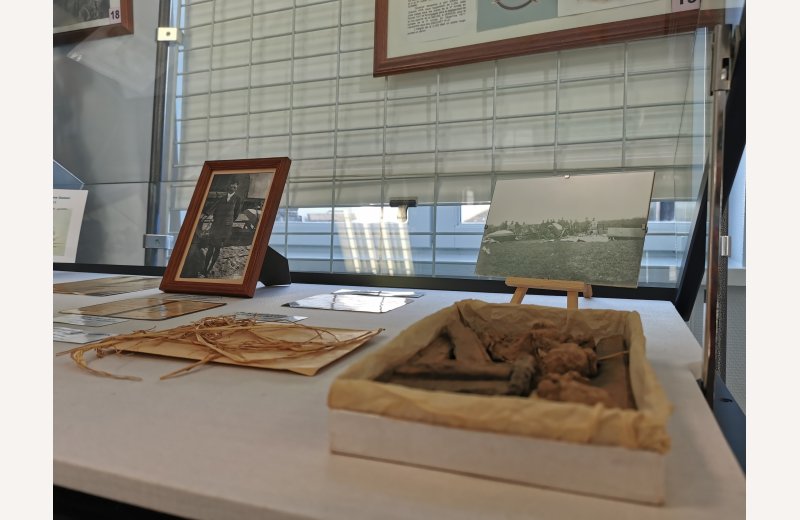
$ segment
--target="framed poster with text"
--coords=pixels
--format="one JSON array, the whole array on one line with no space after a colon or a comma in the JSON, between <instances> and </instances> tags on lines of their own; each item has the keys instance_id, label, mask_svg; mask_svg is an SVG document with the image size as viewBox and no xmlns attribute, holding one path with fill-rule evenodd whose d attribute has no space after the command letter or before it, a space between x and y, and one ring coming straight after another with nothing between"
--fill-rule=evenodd
<instances>
[{"instance_id":1,"label":"framed poster with text","mask_svg":"<svg viewBox=\"0 0 800 520\"><path fill-rule=\"evenodd\" d=\"M678 33L724 23L725 8L744 0L390 0L375 0L375 37L373 75L380 76L536 53L616 42L645 37Z\"/></svg>"}]
</instances>

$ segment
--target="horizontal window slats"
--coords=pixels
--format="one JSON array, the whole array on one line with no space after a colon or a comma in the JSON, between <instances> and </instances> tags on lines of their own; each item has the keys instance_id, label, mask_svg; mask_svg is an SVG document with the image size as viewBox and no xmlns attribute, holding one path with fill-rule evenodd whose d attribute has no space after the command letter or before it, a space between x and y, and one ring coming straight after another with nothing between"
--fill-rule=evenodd
<instances>
[{"instance_id":1,"label":"horizontal window slats","mask_svg":"<svg viewBox=\"0 0 800 520\"><path fill-rule=\"evenodd\" d=\"M182 4L180 22L185 38L177 53L169 170L171 215L187 205L204 160L228 158L290 156L293 162L270 244L289 257L291 269L392 274L474 276L474 265L483 229L482 222L461 222L460 207L489 203L496 180L541 175L645 169L656 170L653 200L678 206L656 211L645 245L641 281L674 284L705 160L708 101L705 95L707 39L703 31L531 55L379 78L373 77L374 3L355 0L208 0ZM369 244L380 224L364 222L356 208L383 208L393 223L383 225L379 241ZM418 207L410 209L408 224L394 222L395 208L386 207L392 198L416 198Z\"/></svg>"}]
</instances>

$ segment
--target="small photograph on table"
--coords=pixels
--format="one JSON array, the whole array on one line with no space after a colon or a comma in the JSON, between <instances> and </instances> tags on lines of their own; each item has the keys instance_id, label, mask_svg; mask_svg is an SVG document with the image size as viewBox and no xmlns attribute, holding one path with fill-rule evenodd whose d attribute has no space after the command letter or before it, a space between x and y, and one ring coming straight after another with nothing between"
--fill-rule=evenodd
<instances>
[{"instance_id":1,"label":"small photograph on table","mask_svg":"<svg viewBox=\"0 0 800 520\"><path fill-rule=\"evenodd\" d=\"M477 259L476 275L572 281L595 285L637 287L639 277L654 177L654 171L604 173L497 180Z\"/></svg>"}]
</instances>

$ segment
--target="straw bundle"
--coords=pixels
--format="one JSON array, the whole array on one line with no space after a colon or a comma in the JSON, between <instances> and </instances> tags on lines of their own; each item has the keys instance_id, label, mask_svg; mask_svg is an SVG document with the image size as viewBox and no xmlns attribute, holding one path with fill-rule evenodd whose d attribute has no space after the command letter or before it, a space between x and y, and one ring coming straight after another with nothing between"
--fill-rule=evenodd
<instances>
[{"instance_id":1,"label":"straw bundle","mask_svg":"<svg viewBox=\"0 0 800 520\"><path fill-rule=\"evenodd\" d=\"M161 376L162 380L185 373L214 360L225 358L235 364L247 365L252 363L315 356L337 349L349 347L374 335L377 331L368 331L356 336L349 334L346 339L342 339L330 329L304 325L297 323L262 323L249 319L236 319L231 315L205 318L187 325L161 331L143 330L112 337L63 352L58 355L69 355L79 367L99 376L128 380L141 381L139 377L114 374L89 367L85 354L93 351L98 358L113 354L123 354L143 346L152 347L182 345L204 350L205 354L201 359L176 371Z\"/></svg>"}]
</instances>

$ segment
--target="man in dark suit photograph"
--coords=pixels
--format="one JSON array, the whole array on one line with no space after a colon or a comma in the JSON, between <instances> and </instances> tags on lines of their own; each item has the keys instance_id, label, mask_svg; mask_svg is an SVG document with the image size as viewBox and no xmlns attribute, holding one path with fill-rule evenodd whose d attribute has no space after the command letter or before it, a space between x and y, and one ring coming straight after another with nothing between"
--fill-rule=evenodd
<instances>
[{"instance_id":1,"label":"man in dark suit photograph","mask_svg":"<svg viewBox=\"0 0 800 520\"><path fill-rule=\"evenodd\" d=\"M210 216L212 220L208 240L208 244L200 277L208 277L218 258L221 249L231 237L234 222L238 216L242 206L242 199L237 193L239 182L233 178L228 185L226 194L217 198L203 213L206 218Z\"/></svg>"}]
</instances>

